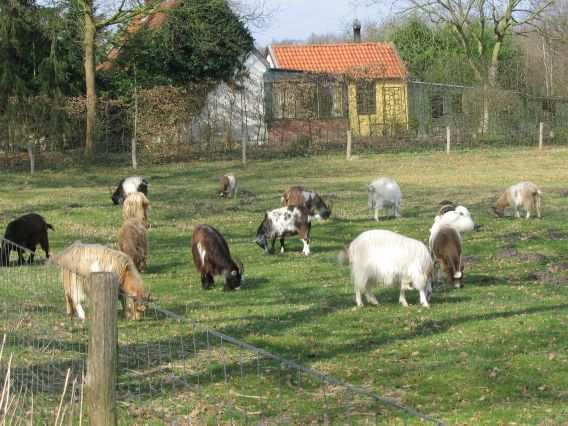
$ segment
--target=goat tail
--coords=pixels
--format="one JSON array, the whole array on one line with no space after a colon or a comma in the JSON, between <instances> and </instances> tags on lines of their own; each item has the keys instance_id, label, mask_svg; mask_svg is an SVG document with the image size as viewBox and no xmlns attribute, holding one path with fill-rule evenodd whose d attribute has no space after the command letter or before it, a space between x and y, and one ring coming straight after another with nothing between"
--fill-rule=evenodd
<instances>
[{"instance_id":1,"label":"goat tail","mask_svg":"<svg viewBox=\"0 0 568 426\"><path fill-rule=\"evenodd\" d=\"M350 263L349 250L349 246L346 246L339 252L337 256L337 260L338 264L343 265L347 265Z\"/></svg>"},{"instance_id":2,"label":"goat tail","mask_svg":"<svg viewBox=\"0 0 568 426\"><path fill-rule=\"evenodd\" d=\"M52 230L55 231L54 227L50 224L48 223L46 223L46 226L47 228Z\"/></svg>"}]
</instances>

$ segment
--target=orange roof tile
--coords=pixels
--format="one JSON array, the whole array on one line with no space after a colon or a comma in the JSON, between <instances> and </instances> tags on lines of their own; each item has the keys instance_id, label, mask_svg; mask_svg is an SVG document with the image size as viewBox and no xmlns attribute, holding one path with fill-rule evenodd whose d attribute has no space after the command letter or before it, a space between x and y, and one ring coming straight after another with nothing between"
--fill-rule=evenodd
<instances>
[{"instance_id":1,"label":"orange roof tile","mask_svg":"<svg viewBox=\"0 0 568 426\"><path fill-rule=\"evenodd\" d=\"M272 45L270 51L275 63L276 68L283 69L319 73L343 74L375 78L406 78L408 74L404 64L398 55L394 46L388 43L344 43L340 44L288 45Z\"/></svg>"},{"instance_id":2,"label":"orange roof tile","mask_svg":"<svg viewBox=\"0 0 568 426\"><path fill-rule=\"evenodd\" d=\"M106 72L112 70L115 61L119 55L121 45L127 41L130 34L134 34L140 30L144 25L151 30L158 30L167 21L167 11L176 8L178 4L178 0L163 0L154 11L147 15L138 15L134 17L127 27L126 31L121 36L119 42L119 46L112 48L105 56L105 60L96 66L96 70Z\"/></svg>"}]
</instances>

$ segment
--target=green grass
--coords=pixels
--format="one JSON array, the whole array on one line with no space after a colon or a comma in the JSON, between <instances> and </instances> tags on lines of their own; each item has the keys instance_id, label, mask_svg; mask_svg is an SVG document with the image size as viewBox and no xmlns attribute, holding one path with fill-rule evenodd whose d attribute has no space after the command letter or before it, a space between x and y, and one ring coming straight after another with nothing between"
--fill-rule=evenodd
<instances>
[{"instance_id":1,"label":"green grass","mask_svg":"<svg viewBox=\"0 0 568 426\"><path fill-rule=\"evenodd\" d=\"M530 149L457 152L448 157L441 153L362 156L349 162L337 156L254 162L244 168L236 162L201 162L145 167L137 172L149 178L151 199L150 260L144 279L160 306L247 342L398 401L453 424L561 424L568 421L568 285L563 285L568 226L565 219L568 200L562 193L568 180L568 149L553 149L540 152ZM440 200L447 199L467 205L483 231L465 236L464 251L470 260L466 265L464 290L436 287L429 310L417 306L417 292L408 293L409 309L399 306L397 290L377 289L380 306L356 309L348 269L335 264L337 252L361 232L373 228L390 229L425 242ZM54 252L77 240L113 244L122 221L120 209L111 205L110 190L120 178L134 173L126 168L89 167L42 172L32 176L0 172L0 224L31 210L42 214L57 230L49 235ZM334 202L332 219L312 226L312 256L303 257L299 240L291 238L285 255L264 256L252 240L265 211L279 206L281 192L294 183L315 189ZM241 292L224 293L220 282L213 291L203 291L189 255L192 227L200 222L215 226L225 235L233 253L245 263L247 280ZM544 190L544 220L494 219L488 209L501 191L520 180L532 180ZM403 190L403 218L375 223L367 210L366 183L380 175L394 176ZM131 338L153 345L166 341L171 349L187 335L187 325L148 317L140 323L120 323L121 344ZM288 409L315 420L319 403L313 392L309 398L283 392L278 404L296 404ZM216 198L217 177L226 172L236 173L243 194L233 201ZM172 412L188 405L183 398L184 390L172 388L161 394L159 406ZM263 395L276 386L251 373L238 384L252 394ZM206 393L223 397L228 393L213 380L204 387ZM211 412L192 405L190 410L205 419ZM61 317L53 320L75 329L82 327ZM559 272L546 274L550 265L559 265ZM270 410L255 399L246 403ZM55 292L55 298L63 309L62 295ZM514 247L518 255L508 256ZM545 258L526 255L541 253Z\"/></svg>"}]
</instances>

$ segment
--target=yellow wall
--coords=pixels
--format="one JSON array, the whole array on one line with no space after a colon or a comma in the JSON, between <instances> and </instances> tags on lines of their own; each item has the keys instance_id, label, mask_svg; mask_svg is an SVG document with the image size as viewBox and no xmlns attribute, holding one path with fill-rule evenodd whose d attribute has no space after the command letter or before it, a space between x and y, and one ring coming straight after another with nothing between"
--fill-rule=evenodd
<instances>
[{"instance_id":1,"label":"yellow wall","mask_svg":"<svg viewBox=\"0 0 568 426\"><path fill-rule=\"evenodd\" d=\"M355 82L351 82L348 87L349 107L349 117L350 127L354 135L358 136L381 135L386 135L393 134L396 128L408 128L408 106L407 85L404 80L387 82L381 81L376 81L376 113L371 115L359 115L357 111L357 91Z\"/></svg>"}]
</instances>

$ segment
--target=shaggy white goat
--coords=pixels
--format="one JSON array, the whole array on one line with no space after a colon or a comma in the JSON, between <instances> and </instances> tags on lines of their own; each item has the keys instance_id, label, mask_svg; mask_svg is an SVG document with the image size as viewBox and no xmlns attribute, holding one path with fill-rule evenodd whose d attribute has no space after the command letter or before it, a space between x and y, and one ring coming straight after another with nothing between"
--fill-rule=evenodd
<instances>
[{"instance_id":1,"label":"shaggy white goat","mask_svg":"<svg viewBox=\"0 0 568 426\"><path fill-rule=\"evenodd\" d=\"M149 220L150 202L144 194L140 192L136 192L127 196L123 204L123 218L125 222L129 219L137 219L143 221L146 227L149 227Z\"/></svg>"},{"instance_id":2,"label":"shaggy white goat","mask_svg":"<svg viewBox=\"0 0 568 426\"><path fill-rule=\"evenodd\" d=\"M364 294L368 302L374 305L378 305L378 301L371 292L374 285L381 284L385 287L389 287L400 284L400 293L399 302L404 306L408 306L405 296L405 291L413 289L419 290L421 306L429 307L428 300L431 290L432 259L426 246L421 242L387 230L372 230L361 233L340 255L339 260L344 263L350 262L357 306L362 307L362 294Z\"/></svg>"},{"instance_id":3,"label":"shaggy white goat","mask_svg":"<svg viewBox=\"0 0 568 426\"><path fill-rule=\"evenodd\" d=\"M536 210L537 217L541 218L542 191L533 183L528 181L524 181L509 187L498 199L494 208L495 213L500 217L504 216L504 210L509 206L513 208L514 216L518 219L520 216L519 207L526 211L526 219L529 219L532 210Z\"/></svg>"},{"instance_id":4,"label":"shaggy white goat","mask_svg":"<svg viewBox=\"0 0 568 426\"><path fill-rule=\"evenodd\" d=\"M71 312L68 305L68 313L76 312L80 318L84 320L84 312L81 306L84 295L83 284L77 275L86 277L93 272L115 272L119 279L120 297L125 317L129 319L140 319L145 309L145 304L149 299L149 295L144 289L142 279L129 256L119 251L97 244L84 244L76 242L60 253L52 257L53 262L64 269L63 278L67 304L73 303Z\"/></svg>"},{"instance_id":5,"label":"shaggy white goat","mask_svg":"<svg viewBox=\"0 0 568 426\"><path fill-rule=\"evenodd\" d=\"M390 208L394 217L400 217L400 207L402 196L400 188L397 182L391 178L387 177L380 177L368 185L368 206L370 210L374 210L374 217L377 222L379 219L378 214L380 210Z\"/></svg>"}]
</instances>

